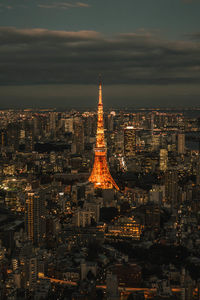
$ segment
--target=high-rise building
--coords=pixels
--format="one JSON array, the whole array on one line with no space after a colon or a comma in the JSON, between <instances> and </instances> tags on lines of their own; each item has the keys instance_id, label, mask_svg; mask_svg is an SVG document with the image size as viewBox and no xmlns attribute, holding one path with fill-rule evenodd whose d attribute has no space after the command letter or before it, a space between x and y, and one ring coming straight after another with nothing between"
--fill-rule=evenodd
<instances>
[{"instance_id":1,"label":"high-rise building","mask_svg":"<svg viewBox=\"0 0 200 300\"><path fill-rule=\"evenodd\" d=\"M73 142L74 142L76 148L76 152L77 154L81 154L84 150L84 127L83 120L81 118L77 117L78 118L74 118L74 138Z\"/></svg>"},{"instance_id":2,"label":"high-rise building","mask_svg":"<svg viewBox=\"0 0 200 300\"><path fill-rule=\"evenodd\" d=\"M165 149L160 149L160 170L162 171L166 171L167 169L168 155L168 151Z\"/></svg>"},{"instance_id":3,"label":"high-rise building","mask_svg":"<svg viewBox=\"0 0 200 300\"><path fill-rule=\"evenodd\" d=\"M154 114L152 111L151 116L151 120L150 125L151 133L153 136L154 126Z\"/></svg>"},{"instance_id":4,"label":"high-rise building","mask_svg":"<svg viewBox=\"0 0 200 300\"><path fill-rule=\"evenodd\" d=\"M124 149L124 136L123 131L119 131L119 130L115 132L114 137L114 142L115 152L118 156L119 153L121 155L123 153Z\"/></svg>"},{"instance_id":5,"label":"high-rise building","mask_svg":"<svg viewBox=\"0 0 200 300\"><path fill-rule=\"evenodd\" d=\"M53 133L55 133L56 128L57 114L56 112L50 112L49 117L49 130Z\"/></svg>"},{"instance_id":6,"label":"high-rise building","mask_svg":"<svg viewBox=\"0 0 200 300\"><path fill-rule=\"evenodd\" d=\"M183 133L179 133L178 136L178 154L184 154L185 152L185 134Z\"/></svg>"},{"instance_id":7,"label":"high-rise building","mask_svg":"<svg viewBox=\"0 0 200 300\"><path fill-rule=\"evenodd\" d=\"M29 240L33 242L35 244L39 244L41 241L45 236L46 228L45 209L44 198L38 193L32 190L31 190L27 192L26 204L25 211L25 229Z\"/></svg>"},{"instance_id":8,"label":"high-rise building","mask_svg":"<svg viewBox=\"0 0 200 300\"><path fill-rule=\"evenodd\" d=\"M158 135L154 134L152 136L152 145L151 146L153 151L155 151L159 150L160 145L161 141L161 136L157 134Z\"/></svg>"},{"instance_id":9,"label":"high-rise building","mask_svg":"<svg viewBox=\"0 0 200 300\"><path fill-rule=\"evenodd\" d=\"M136 137L135 130L133 126L127 126L124 130L124 155L128 157L131 157L135 155L136 151Z\"/></svg>"},{"instance_id":10,"label":"high-rise building","mask_svg":"<svg viewBox=\"0 0 200 300\"><path fill-rule=\"evenodd\" d=\"M65 119L62 119L62 120L64 124L64 128L65 132L69 132L67 133L72 132L73 133L74 132L73 123L74 122L73 118L69 118Z\"/></svg>"},{"instance_id":11,"label":"high-rise building","mask_svg":"<svg viewBox=\"0 0 200 300\"><path fill-rule=\"evenodd\" d=\"M74 215L74 225L78 227L85 227L90 225L93 218L95 221L95 215L94 211L89 210L85 209L80 209L76 211Z\"/></svg>"},{"instance_id":12,"label":"high-rise building","mask_svg":"<svg viewBox=\"0 0 200 300\"><path fill-rule=\"evenodd\" d=\"M2 149L6 146L7 142L6 139L7 141L7 136L5 130L2 129L0 132L0 148Z\"/></svg>"},{"instance_id":13,"label":"high-rise building","mask_svg":"<svg viewBox=\"0 0 200 300\"><path fill-rule=\"evenodd\" d=\"M161 205L163 201L164 198L165 200L165 186L163 185L152 185L152 187L150 191L149 192L149 198L150 202L154 202L156 204Z\"/></svg>"},{"instance_id":14,"label":"high-rise building","mask_svg":"<svg viewBox=\"0 0 200 300\"><path fill-rule=\"evenodd\" d=\"M37 273L38 275L37 269L38 265L37 267L37 258L35 257L33 257L29 259L28 264L29 262L28 267L28 286L29 290L33 290L34 291L36 287L37 283Z\"/></svg>"},{"instance_id":15,"label":"high-rise building","mask_svg":"<svg viewBox=\"0 0 200 300\"><path fill-rule=\"evenodd\" d=\"M114 128L114 120L115 112L111 112L107 117L107 127L108 131L111 131L112 132Z\"/></svg>"},{"instance_id":16,"label":"high-rise building","mask_svg":"<svg viewBox=\"0 0 200 300\"><path fill-rule=\"evenodd\" d=\"M103 113L102 92L102 84L100 81L99 86L99 93L98 114L97 128L96 139L96 146L94 150L95 152L94 164L93 167L92 172L88 180L93 183L95 188L107 189L111 189L115 187L117 190L119 189L117 185L113 179L109 171L106 154L107 154L107 149L105 144L104 135L104 126Z\"/></svg>"},{"instance_id":17,"label":"high-rise building","mask_svg":"<svg viewBox=\"0 0 200 300\"><path fill-rule=\"evenodd\" d=\"M168 170L165 174L165 194L167 202L173 207L177 204L178 198L178 175L176 170Z\"/></svg>"},{"instance_id":18,"label":"high-rise building","mask_svg":"<svg viewBox=\"0 0 200 300\"><path fill-rule=\"evenodd\" d=\"M196 185L198 185L199 187L200 183L200 160L198 160L196 164Z\"/></svg>"},{"instance_id":19,"label":"high-rise building","mask_svg":"<svg viewBox=\"0 0 200 300\"><path fill-rule=\"evenodd\" d=\"M84 131L85 137L91 137L92 135L93 121L93 117L90 115L89 114L85 113L84 120Z\"/></svg>"}]
</instances>

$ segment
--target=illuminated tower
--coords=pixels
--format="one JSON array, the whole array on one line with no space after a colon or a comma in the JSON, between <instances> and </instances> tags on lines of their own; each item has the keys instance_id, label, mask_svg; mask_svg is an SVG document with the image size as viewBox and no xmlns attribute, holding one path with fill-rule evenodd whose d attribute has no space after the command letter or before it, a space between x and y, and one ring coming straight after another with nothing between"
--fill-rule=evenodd
<instances>
[{"instance_id":1,"label":"illuminated tower","mask_svg":"<svg viewBox=\"0 0 200 300\"><path fill-rule=\"evenodd\" d=\"M93 183L95 188L106 189L111 189L115 187L118 191L119 189L117 185L110 174L107 162L107 156L106 158L107 151L104 138L104 128L103 113L102 92L102 84L100 80L99 87L99 93L98 114L97 128L96 139L96 146L94 150L95 151L95 155L93 169L91 174L88 180Z\"/></svg>"}]
</instances>

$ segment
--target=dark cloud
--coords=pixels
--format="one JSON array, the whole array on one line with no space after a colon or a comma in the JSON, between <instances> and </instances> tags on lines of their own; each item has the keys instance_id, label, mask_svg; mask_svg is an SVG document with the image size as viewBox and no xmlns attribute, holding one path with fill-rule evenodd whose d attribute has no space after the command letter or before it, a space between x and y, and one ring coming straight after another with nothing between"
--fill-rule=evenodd
<instances>
[{"instance_id":1,"label":"dark cloud","mask_svg":"<svg viewBox=\"0 0 200 300\"><path fill-rule=\"evenodd\" d=\"M187 34L186 37L192 40L200 40L200 32L194 32L196 33Z\"/></svg>"},{"instance_id":2,"label":"dark cloud","mask_svg":"<svg viewBox=\"0 0 200 300\"><path fill-rule=\"evenodd\" d=\"M73 1L44 1L40 0L42 1L35 1L35 7L37 7L45 9L62 9L67 10L65 9L80 8L89 8L90 6L90 5L84 2ZM28 1L25 1L21 2L20 0L10 1L1 0L0 7L2 9L8 10L18 8L27 8L28 6Z\"/></svg>"},{"instance_id":3,"label":"dark cloud","mask_svg":"<svg viewBox=\"0 0 200 300\"><path fill-rule=\"evenodd\" d=\"M86 8L90 7L90 5L86 3L82 2L74 2L76 3L68 2L52 2L50 3L41 3L37 5L38 7L46 9L63 9L80 8Z\"/></svg>"},{"instance_id":4,"label":"dark cloud","mask_svg":"<svg viewBox=\"0 0 200 300\"><path fill-rule=\"evenodd\" d=\"M190 41L176 41L176 42L164 40L155 36L151 33L146 32L127 34L121 34L111 37L104 36L97 32L93 31L68 32L64 31L53 31L42 29L19 29L2 27L0 31L0 85L54 84L94 84L97 80L99 73L102 73L104 80L107 84L150 84L158 85L169 84L195 84L200 83L200 44Z\"/></svg>"}]
</instances>

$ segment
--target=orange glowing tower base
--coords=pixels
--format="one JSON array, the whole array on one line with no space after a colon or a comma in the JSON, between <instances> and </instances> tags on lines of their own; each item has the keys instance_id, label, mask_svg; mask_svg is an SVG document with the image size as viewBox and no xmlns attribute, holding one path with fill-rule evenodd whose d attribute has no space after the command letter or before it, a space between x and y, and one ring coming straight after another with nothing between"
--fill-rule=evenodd
<instances>
[{"instance_id":1,"label":"orange glowing tower base","mask_svg":"<svg viewBox=\"0 0 200 300\"><path fill-rule=\"evenodd\" d=\"M96 146L94 150L95 154L94 163L92 171L90 176L88 180L93 183L95 188L105 189L109 189L116 188L118 191L119 189L117 185L110 174L107 162L107 150L104 139L104 128L103 113L102 92L102 84L100 80L99 87L99 93L98 114L97 128L96 141Z\"/></svg>"}]
</instances>

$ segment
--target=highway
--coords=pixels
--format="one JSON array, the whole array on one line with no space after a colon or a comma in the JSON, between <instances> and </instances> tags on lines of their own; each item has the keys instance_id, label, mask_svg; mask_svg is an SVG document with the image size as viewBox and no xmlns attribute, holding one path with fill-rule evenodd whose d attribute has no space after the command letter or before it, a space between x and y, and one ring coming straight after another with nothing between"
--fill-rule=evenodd
<instances>
[{"instance_id":1,"label":"highway","mask_svg":"<svg viewBox=\"0 0 200 300\"><path fill-rule=\"evenodd\" d=\"M77 283L72 281L62 280L49 277L43 276L44 275L39 275L39 278L47 279L51 281L49 282L56 283L65 285L76 286L77 286ZM150 293L155 292L156 292L156 288L142 288L124 287L119 287L119 290L122 291L130 292L135 291L142 291ZM177 287L173 287L175 288L172 288L172 292L181 292L181 288ZM106 289L106 285L96 285L96 288L102 289Z\"/></svg>"}]
</instances>

